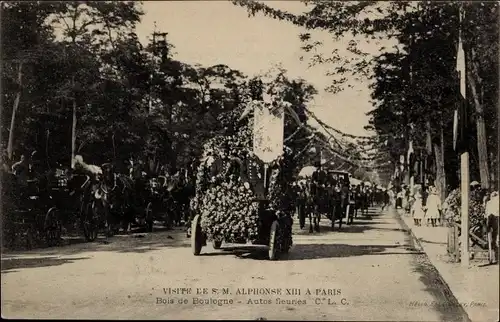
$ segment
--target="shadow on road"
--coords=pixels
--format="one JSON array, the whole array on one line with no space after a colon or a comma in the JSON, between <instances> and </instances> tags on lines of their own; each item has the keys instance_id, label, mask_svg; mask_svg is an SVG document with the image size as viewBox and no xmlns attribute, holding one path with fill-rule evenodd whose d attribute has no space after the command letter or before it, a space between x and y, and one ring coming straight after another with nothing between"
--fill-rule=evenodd
<instances>
[{"instance_id":1,"label":"shadow on road","mask_svg":"<svg viewBox=\"0 0 500 322\"><path fill-rule=\"evenodd\" d=\"M87 259L91 257L70 258L66 259L55 257L40 257L38 258L18 258L2 259L1 264L1 272L6 273L13 272L14 269L32 268L42 267L57 266L68 263L71 263L78 260Z\"/></svg>"},{"instance_id":2,"label":"shadow on road","mask_svg":"<svg viewBox=\"0 0 500 322\"><path fill-rule=\"evenodd\" d=\"M241 258L246 258L260 260L267 260L268 256L267 248L262 246L248 245L243 245L241 246L230 246L222 247L220 250L211 252L211 251L201 253L200 256L212 257L213 256L235 256Z\"/></svg>"},{"instance_id":3,"label":"shadow on road","mask_svg":"<svg viewBox=\"0 0 500 322\"><path fill-rule=\"evenodd\" d=\"M77 240L66 241L67 245L57 247L36 249L30 251L2 252L2 259L7 258L14 258L22 256L63 256L72 255L89 252L97 252L101 251L106 252L131 253L144 253L165 248L181 248L190 247L190 239L186 238L186 235L183 229L172 230L150 233L136 233L128 235L118 235L108 238L100 236L96 241L83 243L77 238L73 238Z\"/></svg>"},{"instance_id":4,"label":"shadow on road","mask_svg":"<svg viewBox=\"0 0 500 322\"><path fill-rule=\"evenodd\" d=\"M434 310L440 314L440 321L465 321L470 322L469 317L437 270L431 263L424 251L420 253L412 259L413 268L412 272L420 275L419 279L424 286L426 291L432 295L435 300L433 303L424 303L429 305L422 308L428 310ZM415 241L411 236L409 227L406 224L401 217L402 216L401 212L394 211L393 216L407 232L405 235L405 242L415 248Z\"/></svg>"},{"instance_id":5,"label":"shadow on road","mask_svg":"<svg viewBox=\"0 0 500 322\"><path fill-rule=\"evenodd\" d=\"M299 244L292 247L289 254L284 254L280 257L285 261L318 259L333 258L339 258L356 256L375 255L396 255L421 254L421 252L415 250L407 245L375 245L371 246L361 245L335 244ZM266 260L268 255L267 249L261 246L246 246L237 246L223 247L220 251L206 252L200 254L200 256L225 256L230 255L245 259Z\"/></svg>"},{"instance_id":6,"label":"shadow on road","mask_svg":"<svg viewBox=\"0 0 500 322\"><path fill-rule=\"evenodd\" d=\"M397 255L414 254L418 253L406 245L359 245L337 244L300 244L295 245L288 256L288 260L304 260L313 259L336 258L371 255Z\"/></svg>"},{"instance_id":7,"label":"shadow on road","mask_svg":"<svg viewBox=\"0 0 500 322\"><path fill-rule=\"evenodd\" d=\"M367 219L364 217L357 217L352 224L348 225L344 221L340 230L339 231L338 222L335 223L334 231L331 227L331 221L327 219L323 219L320 223L320 232L316 232L310 233L308 223L302 230L294 230L294 235L301 235L299 236L308 235L312 236L316 235L319 236L337 233L339 232L348 233L363 233L366 231L373 230L401 232L407 233L407 230L400 228L387 228L382 226L390 223L390 221L375 217L374 215L372 219Z\"/></svg>"}]
</instances>

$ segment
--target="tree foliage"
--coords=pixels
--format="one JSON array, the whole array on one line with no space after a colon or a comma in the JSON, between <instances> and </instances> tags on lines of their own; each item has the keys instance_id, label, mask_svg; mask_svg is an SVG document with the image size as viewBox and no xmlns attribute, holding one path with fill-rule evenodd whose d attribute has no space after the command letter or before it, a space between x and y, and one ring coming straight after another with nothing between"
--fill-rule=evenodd
<instances>
[{"instance_id":1,"label":"tree foliage","mask_svg":"<svg viewBox=\"0 0 500 322\"><path fill-rule=\"evenodd\" d=\"M482 112L485 119L494 119L498 98L496 87L498 76L498 3L488 2L441 2L421 1L417 2L399 1L384 2L370 1L343 2L303 1L306 6L303 14L294 14L273 8L272 3L253 1L233 0L234 4L246 8L250 16L259 13L303 27L308 31L300 35L303 50L310 55L310 63L331 66L327 72L333 79L328 89L334 94L349 85L348 79L359 77L370 80L374 109L368 113L371 122L366 129L375 130L379 137L374 143L382 153L386 153L394 165L399 164L399 156L406 152L411 137L419 147L425 145L426 123L430 122L433 143L441 143L441 128L445 134L443 138L449 166L446 170L448 174L455 174L451 132L453 111L456 107L458 94L458 81L455 69L459 26L458 12L461 7L465 14L461 28L468 64L469 91L475 89L479 94L475 97L469 92L469 105ZM486 122L487 145L479 136L472 151L473 173L478 172L480 150L488 149L490 162L495 165L497 122ZM350 55L342 55L336 50L326 55L321 53L322 42L315 39L308 30L320 30L329 32L333 41L343 40ZM379 45L379 55L370 55L364 51L358 39L364 39ZM388 48L379 40L396 40L395 47ZM471 117L480 121L477 114ZM471 134L476 133L473 127Z\"/></svg>"},{"instance_id":2,"label":"tree foliage","mask_svg":"<svg viewBox=\"0 0 500 322\"><path fill-rule=\"evenodd\" d=\"M138 2L109 2L24 3L2 3L2 43L10 45L2 46L2 113L2 145L6 147L13 104L17 89L22 89L21 98L15 124L14 148L16 156L36 150L46 167L54 167L58 162L69 166L71 150L72 104L76 104L77 115L76 152L89 162L98 164L113 161L120 167L131 158L144 159L152 171L157 171L162 164L173 170L192 165L200 158L204 143L216 135L229 135L239 131L245 126L238 119L252 97L252 92L259 78L250 78L227 65L203 66L187 64L172 57L173 44L159 36L143 45L134 31L143 14ZM303 108L316 92L314 88L303 80L288 79L283 71L284 92L283 99L289 101L302 123L308 122ZM287 116L285 134L289 139L286 144L293 149L299 150L307 144L299 124ZM16 82L16 73L19 62L24 64L22 85Z\"/></svg>"}]
</instances>

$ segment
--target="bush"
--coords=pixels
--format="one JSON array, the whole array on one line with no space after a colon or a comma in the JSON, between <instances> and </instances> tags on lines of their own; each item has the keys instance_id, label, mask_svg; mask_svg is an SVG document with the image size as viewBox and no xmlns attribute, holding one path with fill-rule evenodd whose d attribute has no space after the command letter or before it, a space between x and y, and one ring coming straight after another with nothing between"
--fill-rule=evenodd
<instances>
[{"instance_id":1,"label":"bush","mask_svg":"<svg viewBox=\"0 0 500 322\"><path fill-rule=\"evenodd\" d=\"M485 211L483 201L484 194L484 190L480 189L474 189L470 191L469 209L469 213L470 227L478 226L483 223L483 220ZM456 189L450 192L443 205L444 217L449 222L461 222L461 196L460 189Z\"/></svg>"}]
</instances>

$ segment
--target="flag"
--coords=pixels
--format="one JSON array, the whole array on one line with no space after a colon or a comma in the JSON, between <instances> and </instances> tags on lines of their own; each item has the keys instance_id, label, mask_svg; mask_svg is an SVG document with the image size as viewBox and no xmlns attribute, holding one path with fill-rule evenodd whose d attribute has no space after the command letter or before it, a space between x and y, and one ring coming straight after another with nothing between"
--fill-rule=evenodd
<instances>
[{"instance_id":1,"label":"flag","mask_svg":"<svg viewBox=\"0 0 500 322\"><path fill-rule=\"evenodd\" d=\"M405 158L405 156L404 155L400 155L400 172L404 172Z\"/></svg>"},{"instance_id":2,"label":"flag","mask_svg":"<svg viewBox=\"0 0 500 322\"><path fill-rule=\"evenodd\" d=\"M466 122L467 118L465 108L466 110L466 71L465 54L462 41L461 35L462 13L462 9L460 9L459 16L459 29L460 27L459 33L458 46L457 51L456 70L458 74L460 85L460 95L458 100L459 104L454 112L453 125L453 138L454 150L457 150L459 144L457 143L459 134L459 126L460 128L460 141L465 138L463 135L465 131Z\"/></svg>"},{"instance_id":3,"label":"flag","mask_svg":"<svg viewBox=\"0 0 500 322\"><path fill-rule=\"evenodd\" d=\"M456 70L459 74L460 82L460 93L463 99L466 99L466 85L465 64L465 56L462 43L461 36L462 35L459 35L459 39L458 50L457 55Z\"/></svg>"},{"instance_id":4,"label":"flag","mask_svg":"<svg viewBox=\"0 0 500 322\"><path fill-rule=\"evenodd\" d=\"M453 146L454 150L456 150L458 133L458 111L456 108L454 112L453 123Z\"/></svg>"},{"instance_id":5,"label":"flag","mask_svg":"<svg viewBox=\"0 0 500 322\"><path fill-rule=\"evenodd\" d=\"M407 154L407 159L409 164L410 164L409 159L410 161L411 156L414 152L413 145L413 141L411 140L410 139L409 146Z\"/></svg>"},{"instance_id":6,"label":"flag","mask_svg":"<svg viewBox=\"0 0 500 322\"><path fill-rule=\"evenodd\" d=\"M256 105L254 112L253 150L253 153L263 161L269 163L275 160L283 154L284 115L284 111L283 107L280 108L273 113L266 107Z\"/></svg>"}]
</instances>

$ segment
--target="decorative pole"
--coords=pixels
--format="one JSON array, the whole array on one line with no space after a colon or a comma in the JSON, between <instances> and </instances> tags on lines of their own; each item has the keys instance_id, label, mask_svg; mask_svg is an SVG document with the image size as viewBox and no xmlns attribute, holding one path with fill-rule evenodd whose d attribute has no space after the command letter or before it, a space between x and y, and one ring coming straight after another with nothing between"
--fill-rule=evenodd
<instances>
[{"instance_id":1,"label":"decorative pole","mask_svg":"<svg viewBox=\"0 0 500 322\"><path fill-rule=\"evenodd\" d=\"M461 262L462 266L467 267L469 266L469 196L469 183L470 179L469 168L469 160L468 145L465 146L464 129L468 127L467 120L468 122L466 103L467 105L466 86L466 72L465 55L462 42L462 26L463 4L460 4L459 15L459 40L457 56L457 64L456 68L459 74L460 84L460 98L459 96L460 107L465 113L460 113L462 117L460 128L461 128L461 141L460 147L462 151L460 158L461 162L461 246Z\"/></svg>"}]
</instances>

